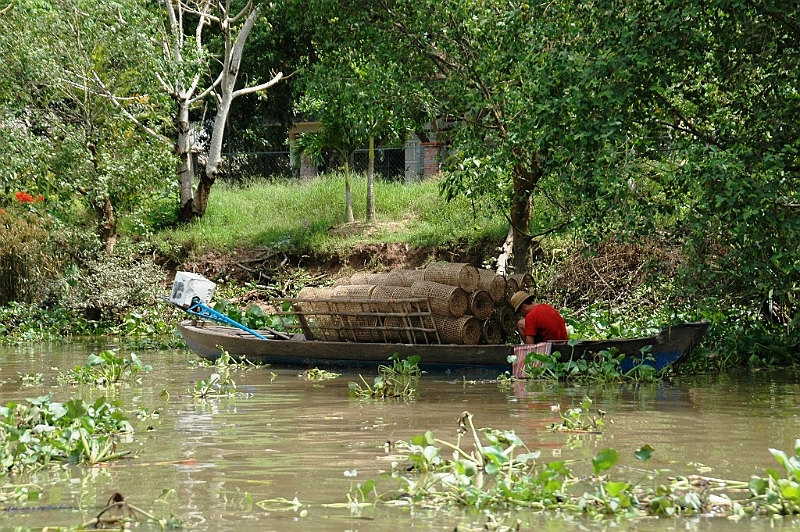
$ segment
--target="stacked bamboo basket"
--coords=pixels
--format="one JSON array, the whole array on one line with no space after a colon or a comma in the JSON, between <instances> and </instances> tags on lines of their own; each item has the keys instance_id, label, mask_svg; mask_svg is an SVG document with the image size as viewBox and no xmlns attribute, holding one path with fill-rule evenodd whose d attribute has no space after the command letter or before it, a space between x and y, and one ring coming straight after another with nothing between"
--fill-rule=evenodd
<instances>
[{"instance_id":1,"label":"stacked bamboo basket","mask_svg":"<svg viewBox=\"0 0 800 532\"><path fill-rule=\"evenodd\" d=\"M299 299L338 301L375 300L379 311L386 312L387 316L377 318L389 331L400 330L399 321L405 321L402 316L397 316L391 301L426 297L439 339L442 343L471 345L480 343L491 344L503 344L508 335L516 333L516 314L507 301L518 290L530 291L533 286L533 278L530 274L505 276L464 263L433 263L422 270L398 269L382 273L358 272L346 279L340 279L331 287L305 287L298 295ZM378 341L372 338L356 337L328 338L355 341ZM368 328L375 328L374 318L365 317L369 323L363 324ZM399 341L409 340L399 337L389 339Z\"/></svg>"}]
</instances>

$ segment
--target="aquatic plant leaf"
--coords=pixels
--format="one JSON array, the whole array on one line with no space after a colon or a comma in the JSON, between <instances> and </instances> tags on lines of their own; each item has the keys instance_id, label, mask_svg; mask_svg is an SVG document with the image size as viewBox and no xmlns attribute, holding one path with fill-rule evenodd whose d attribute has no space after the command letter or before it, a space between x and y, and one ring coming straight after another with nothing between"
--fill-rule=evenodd
<instances>
[{"instance_id":1,"label":"aquatic plant leaf","mask_svg":"<svg viewBox=\"0 0 800 532\"><path fill-rule=\"evenodd\" d=\"M612 468L619 460L619 452L614 449L608 448L599 452L596 456L592 458L592 463L595 475Z\"/></svg>"},{"instance_id":2,"label":"aquatic plant leaf","mask_svg":"<svg viewBox=\"0 0 800 532\"><path fill-rule=\"evenodd\" d=\"M781 495L786 499L790 500L796 503L800 502L800 486L797 482L786 480L784 480L779 483Z\"/></svg>"},{"instance_id":3,"label":"aquatic plant leaf","mask_svg":"<svg viewBox=\"0 0 800 532\"><path fill-rule=\"evenodd\" d=\"M770 448L769 447L769 451L784 468L788 474L792 472L791 466L787 454L781 450Z\"/></svg>"},{"instance_id":4,"label":"aquatic plant leaf","mask_svg":"<svg viewBox=\"0 0 800 532\"><path fill-rule=\"evenodd\" d=\"M763 495L766 491L769 484L765 479L761 478L754 478L749 482L748 487L752 495L755 496Z\"/></svg>"},{"instance_id":5,"label":"aquatic plant leaf","mask_svg":"<svg viewBox=\"0 0 800 532\"><path fill-rule=\"evenodd\" d=\"M628 483L624 482L616 482L610 481L605 484L605 488L608 495L612 497L617 497L625 490L629 487Z\"/></svg>"},{"instance_id":6,"label":"aquatic plant leaf","mask_svg":"<svg viewBox=\"0 0 800 532\"><path fill-rule=\"evenodd\" d=\"M431 446L434 444L434 436L431 431L427 431L424 433L416 436L411 439L411 443L420 447Z\"/></svg>"},{"instance_id":7,"label":"aquatic plant leaf","mask_svg":"<svg viewBox=\"0 0 800 532\"><path fill-rule=\"evenodd\" d=\"M439 462L439 448L432 446L426 446L423 450L423 455L426 460L431 464L435 464Z\"/></svg>"},{"instance_id":8,"label":"aquatic plant leaf","mask_svg":"<svg viewBox=\"0 0 800 532\"><path fill-rule=\"evenodd\" d=\"M651 457L655 449L649 445L645 445L634 452L634 457L638 460L643 462L647 462Z\"/></svg>"}]
</instances>

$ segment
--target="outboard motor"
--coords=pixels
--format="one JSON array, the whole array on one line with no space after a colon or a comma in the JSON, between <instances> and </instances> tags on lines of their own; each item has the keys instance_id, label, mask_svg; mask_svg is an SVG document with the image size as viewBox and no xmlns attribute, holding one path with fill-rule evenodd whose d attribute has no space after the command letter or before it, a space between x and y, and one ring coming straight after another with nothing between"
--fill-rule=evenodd
<instances>
[{"instance_id":1,"label":"outboard motor","mask_svg":"<svg viewBox=\"0 0 800 532\"><path fill-rule=\"evenodd\" d=\"M220 313L208 306L213 296L216 286L212 281L199 274L180 271L176 273L170 297L166 298L168 302L179 307L189 314L204 319L238 328L264 340L268 339L259 333Z\"/></svg>"}]
</instances>

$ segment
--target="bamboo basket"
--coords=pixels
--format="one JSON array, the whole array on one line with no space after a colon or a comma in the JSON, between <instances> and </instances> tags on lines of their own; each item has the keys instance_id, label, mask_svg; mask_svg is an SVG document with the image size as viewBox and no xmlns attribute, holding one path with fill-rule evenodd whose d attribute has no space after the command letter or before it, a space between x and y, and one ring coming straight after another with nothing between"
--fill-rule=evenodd
<instances>
[{"instance_id":1,"label":"bamboo basket","mask_svg":"<svg viewBox=\"0 0 800 532\"><path fill-rule=\"evenodd\" d=\"M506 302L509 302L514 293L520 290L519 284L515 278L510 276L506 277L506 283L507 283L505 295Z\"/></svg>"},{"instance_id":2,"label":"bamboo basket","mask_svg":"<svg viewBox=\"0 0 800 532\"><path fill-rule=\"evenodd\" d=\"M393 304L391 300L402 299L409 299L414 297L410 287L383 285L376 285L371 295L371 299L379 300L376 304L376 309L380 312L386 313L395 312L403 312L403 304Z\"/></svg>"},{"instance_id":3,"label":"bamboo basket","mask_svg":"<svg viewBox=\"0 0 800 532\"><path fill-rule=\"evenodd\" d=\"M534 281L533 277L529 272L524 274L514 274L509 276L509 278L517 282L518 290L529 292L534 288Z\"/></svg>"},{"instance_id":4,"label":"bamboo basket","mask_svg":"<svg viewBox=\"0 0 800 532\"><path fill-rule=\"evenodd\" d=\"M491 317L494 310L494 304L488 292L481 290L477 290L468 295L468 308L467 313L472 315L480 321L484 321Z\"/></svg>"},{"instance_id":5,"label":"bamboo basket","mask_svg":"<svg viewBox=\"0 0 800 532\"><path fill-rule=\"evenodd\" d=\"M477 268L470 264L462 263L434 263L425 268L424 273L424 280L448 285L461 287L465 292L470 293L474 291L478 288L479 280L479 274Z\"/></svg>"},{"instance_id":6,"label":"bamboo basket","mask_svg":"<svg viewBox=\"0 0 800 532\"><path fill-rule=\"evenodd\" d=\"M436 336L435 325L430 317L426 320L418 316L396 316L386 316L383 323L384 334L387 342L399 342L411 344L435 344L439 343Z\"/></svg>"},{"instance_id":7,"label":"bamboo basket","mask_svg":"<svg viewBox=\"0 0 800 532\"><path fill-rule=\"evenodd\" d=\"M333 297L337 299L370 299L376 285L354 284L349 285L341 285L333 288Z\"/></svg>"},{"instance_id":8,"label":"bamboo basket","mask_svg":"<svg viewBox=\"0 0 800 532\"><path fill-rule=\"evenodd\" d=\"M432 313L456 318L462 317L466 312L468 307L468 300L466 292L459 287L428 281L417 281L411 287L412 297L427 297L429 301Z\"/></svg>"},{"instance_id":9,"label":"bamboo basket","mask_svg":"<svg viewBox=\"0 0 800 532\"><path fill-rule=\"evenodd\" d=\"M349 280L349 284L381 285L386 284L386 280L389 274L385 273L357 272L351 276Z\"/></svg>"},{"instance_id":10,"label":"bamboo basket","mask_svg":"<svg viewBox=\"0 0 800 532\"><path fill-rule=\"evenodd\" d=\"M500 344L503 342L504 332L499 322L493 318L485 320L482 324L482 332L481 339L483 343L494 345Z\"/></svg>"},{"instance_id":11,"label":"bamboo basket","mask_svg":"<svg viewBox=\"0 0 800 532\"><path fill-rule=\"evenodd\" d=\"M332 316L324 313L331 311L331 302L329 301L333 296L333 287L305 287L298 292L297 299L309 299L311 301L300 301L293 304L299 312L312 315L308 317L307 324L309 330L316 339L328 341L340 341L341 339L338 333L339 328L336 324ZM314 315L316 313L322 313L324 314Z\"/></svg>"},{"instance_id":12,"label":"bamboo basket","mask_svg":"<svg viewBox=\"0 0 800 532\"><path fill-rule=\"evenodd\" d=\"M517 331L516 327L517 317L512 308L507 305L502 305L495 307L494 317L499 323L502 329L509 335L511 335Z\"/></svg>"},{"instance_id":13,"label":"bamboo basket","mask_svg":"<svg viewBox=\"0 0 800 532\"><path fill-rule=\"evenodd\" d=\"M393 286L410 287L417 281L424 280L424 270L396 269L388 272L386 282L385 284Z\"/></svg>"},{"instance_id":14,"label":"bamboo basket","mask_svg":"<svg viewBox=\"0 0 800 532\"><path fill-rule=\"evenodd\" d=\"M433 318L441 340L444 343L464 345L475 345L480 341L482 332L482 324L473 316L467 315L457 318L453 318L448 316L434 315Z\"/></svg>"},{"instance_id":15,"label":"bamboo basket","mask_svg":"<svg viewBox=\"0 0 800 532\"><path fill-rule=\"evenodd\" d=\"M479 281L478 288L487 292L495 303L502 301L506 296L507 282L505 277L494 273L488 270L481 269L479 272Z\"/></svg>"}]
</instances>

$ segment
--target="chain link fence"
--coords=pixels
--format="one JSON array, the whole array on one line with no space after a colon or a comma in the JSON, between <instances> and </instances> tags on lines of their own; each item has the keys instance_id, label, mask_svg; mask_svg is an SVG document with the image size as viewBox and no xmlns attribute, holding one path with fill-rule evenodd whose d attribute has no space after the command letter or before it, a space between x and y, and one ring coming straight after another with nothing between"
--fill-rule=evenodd
<instances>
[{"instance_id":1,"label":"chain link fence","mask_svg":"<svg viewBox=\"0 0 800 532\"><path fill-rule=\"evenodd\" d=\"M269 180L283 178L296 178L298 174L298 169L292 166L290 160L290 151L265 151L263 152L246 152L226 153L220 166L220 176L223 180L236 183L241 183L253 180ZM410 172L415 175L420 174L421 170L415 158L408 164L406 160L406 148L375 148L375 158L374 169L376 178L388 181L405 181ZM351 171L357 173L366 173L368 165L369 149L359 149L352 153L349 160ZM318 172L326 171L327 165L318 166Z\"/></svg>"}]
</instances>

